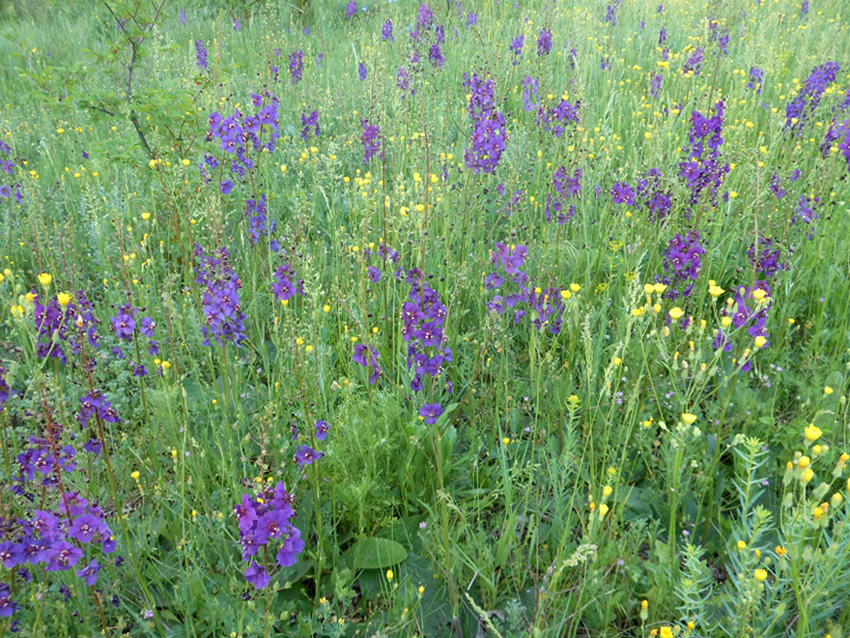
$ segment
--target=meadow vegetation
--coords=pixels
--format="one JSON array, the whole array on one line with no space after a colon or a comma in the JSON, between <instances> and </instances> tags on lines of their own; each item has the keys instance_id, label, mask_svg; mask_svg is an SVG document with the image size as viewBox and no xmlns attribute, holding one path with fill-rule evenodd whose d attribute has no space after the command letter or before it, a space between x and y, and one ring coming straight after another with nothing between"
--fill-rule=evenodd
<instances>
[{"instance_id":1,"label":"meadow vegetation","mask_svg":"<svg viewBox=\"0 0 850 638\"><path fill-rule=\"evenodd\" d=\"M847 400L850 342L850 8L842 0L566 1L344 1L108 0L98 3L18 0L0 7L0 632L34 636L427 636L840 637L850 631L850 449Z\"/></svg>"}]
</instances>

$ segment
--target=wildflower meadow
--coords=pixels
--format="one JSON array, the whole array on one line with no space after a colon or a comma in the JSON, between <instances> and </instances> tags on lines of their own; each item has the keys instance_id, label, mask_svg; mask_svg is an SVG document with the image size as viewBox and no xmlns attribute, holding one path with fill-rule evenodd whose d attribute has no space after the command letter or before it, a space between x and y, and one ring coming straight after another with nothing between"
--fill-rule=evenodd
<instances>
[{"instance_id":1,"label":"wildflower meadow","mask_svg":"<svg viewBox=\"0 0 850 638\"><path fill-rule=\"evenodd\" d=\"M102 0L9 0L0 9L0 635L190 637L796 637L850 636L850 187L850 4L842 0Z\"/></svg>"}]
</instances>

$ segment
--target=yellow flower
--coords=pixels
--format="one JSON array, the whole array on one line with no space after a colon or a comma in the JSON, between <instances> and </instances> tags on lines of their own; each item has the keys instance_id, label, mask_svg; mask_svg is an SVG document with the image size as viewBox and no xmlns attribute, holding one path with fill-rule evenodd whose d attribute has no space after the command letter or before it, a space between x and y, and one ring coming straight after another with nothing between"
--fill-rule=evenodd
<instances>
[{"instance_id":1,"label":"yellow flower","mask_svg":"<svg viewBox=\"0 0 850 638\"><path fill-rule=\"evenodd\" d=\"M709 293L712 297L717 298L722 295L726 291L715 284L710 286Z\"/></svg>"},{"instance_id":2,"label":"yellow flower","mask_svg":"<svg viewBox=\"0 0 850 638\"><path fill-rule=\"evenodd\" d=\"M831 387L827 386L824 389L824 396L827 396L833 393L834 391Z\"/></svg>"},{"instance_id":3,"label":"yellow flower","mask_svg":"<svg viewBox=\"0 0 850 638\"><path fill-rule=\"evenodd\" d=\"M787 554L787 550L783 547L779 545L777 545L774 550L775 552L780 558L785 556Z\"/></svg>"},{"instance_id":4,"label":"yellow flower","mask_svg":"<svg viewBox=\"0 0 850 638\"><path fill-rule=\"evenodd\" d=\"M150 219L151 215L149 212L143 212L141 215L142 219L146 221L147 221Z\"/></svg>"},{"instance_id":5,"label":"yellow flower","mask_svg":"<svg viewBox=\"0 0 850 638\"><path fill-rule=\"evenodd\" d=\"M664 284L660 283L656 283L653 287L656 294L661 294L665 291L667 286Z\"/></svg>"},{"instance_id":6,"label":"yellow flower","mask_svg":"<svg viewBox=\"0 0 850 638\"><path fill-rule=\"evenodd\" d=\"M814 473L811 468L808 468L803 471L801 478L801 482L805 484L809 482L813 479Z\"/></svg>"},{"instance_id":7,"label":"yellow flower","mask_svg":"<svg viewBox=\"0 0 850 638\"><path fill-rule=\"evenodd\" d=\"M424 594L425 588L424 586L420 586L418 589L418 592L420 596Z\"/></svg>"},{"instance_id":8,"label":"yellow flower","mask_svg":"<svg viewBox=\"0 0 850 638\"><path fill-rule=\"evenodd\" d=\"M746 549L746 545L745 541L741 540L740 539L737 543L737 545L738 549L743 551L744 550Z\"/></svg>"},{"instance_id":9,"label":"yellow flower","mask_svg":"<svg viewBox=\"0 0 850 638\"><path fill-rule=\"evenodd\" d=\"M641 609L643 610L647 610L648 608L648 600L644 599L641 603Z\"/></svg>"},{"instance_id":10,"label":"yellow flower","mask_svg":"<svg viewBox=\"0 0 850 638\"><path fill-rule=\"evenodd\" d=\"M754 344L757 349L759 349L765 346L767 342L767 340L764 336L758 335L754 340Z\"/></svg>"},{"instance_id":11,"label":"yellow flower","mask_svg":"<svg viewBox=\"0 0 850 638\"><path fill-rule=\"evenodd\" d=\"M606 497L611 495L613 491L612 487L608 485L606 485L603 489L603 496Z\"/></svg>"},{"instance_id":12,"label":"yellow flower","mask_svg":"<svg viewBox=\"0 0 850 638\"><path fill-rule=\"evenodd\" d=\"M387 570L386 575L386 577L388 581L392 581L394 577L394 574L392 570Z\"/></svg>"},{"instance_id":13,"label":"yellow flower","mask_svg":"<svg viewBox=\"0 0 850 638\"><path fill-rule=\"evenodd\" d=\"M560 294L562 298L562 299L566 300L570 298L573 294L568 290L562 290Z\"/></svg>"},{"instance_id":14,"label":"yellow flower","mask_svg":"<svg viewBox=\"0 0 850 638\"><path fill-rule=\"evenodd\" d=\"M728 328L732 323L732 318L728 316L725 316L721 318L721 324L724 328Z\"/></svg>"},{"instance_id":15,"label":"yellow flower","mask_svg":"<svg viewBox=\"0 0 850 638\"><path fill-rule=\"evenodd\" d=\"M581 289L581 285L576 283L570 283L570 288L573 293L577 293Z\"/></svg>"},{"instance_id":16,"label":"yellow flower","mask_svg":"<svg viewBox=\"0 0 850 638\"><path fill-rule=\"evenodd\" d=\"M811 463L811 459L807 456L801 456L797 463L799 468L803 469L807 468L810 464Z\"/></svg>"},{"instance_id":17,"label":"yellow flower","mask_svg":"<svg viewBox=\"0 0 850 638\"><path fill-rule=\"evenodd\" d=\"M599 505L599 515L600 519L605 517L609 510L609 506L603 503Z\"/></svg>"},{"instance_id":18,"label":"yellow flower","mask_svg":"<svg viewBox=\"0 0 850 638\"><path fill-rule=\"evenodd\" d=\"M810 424L805 428L804 433L805 439L809 442L813 442L817 440L822 434L822 430L813 424Z\"/></svg>"},{"instance_id":19,"label":"yellow flower","mask_svg":"<svg viewBox=\"0 0 850 638\"><path fill-rule=\"evenodd\" d=\"M60 306L64 309L68 306L71 300L71 294L63 292L57 294L57 300Z\"/></svg>"},{"instance_id":20,"label":"yellow flower","mask_svg":"<svg viewBox=\"0 0 850 638\"><path fill-rule=\"evenodd\" d=\"M681 318L685 314L683 310L677 306L673 308L669 311L669 315L673 320L677 320Z\"/></svg>"},{"instance_id":21,"label":"yellow flower","mask_svg":"<svg viewBox=\"0 0 850 638\"><path fill-rule=\"evenodd\" d=\"M754 572L755 579L759 582L764 582L767 578L768 574L766 570L762 569L756 569Z\"/></svg>"},{"instance_id":22,"label":"yellow flower","mask_svg":"<svg viewBox=\"0 0 850 638\"><path fill-rule=\"evenodd\" d=\"M660 638L673 638L673 634L672 629L668 626L661 626L659 633Z\"/></svg>"},{"instance_id":23,"label":"yellow flower","mask_svg":"<svg viewBox=\"0 0 850 638\"><path fill-rule=\"evenodd\" d=\"M754 299L758 302L762 302L768 294L762 289L760 288L753 291L752 295Z\"/></svg>"},{"instance_id":24,"label":"yellow flower","mask_svg":"<svg viewBox=\"0 0 850 638\"><path fill-rule=\"evenodd\" d=\"M323 312L326 314L330 312L331 308L331 306L327 304L326 303L323 307Z\"/></svg>"},{"instance_id":25,"label":"yellow flower","mask_svg":"<svg viewBox=\"0 0 850 638\"><path fill-rule=\"evenodd\" d=\"M695 415L691 413L684 413L680 416L682 416L682 420L688 425L692 425L697 419L696 415Z\"/></svg>"},{"instance_id":26,"label":"yellow flower","mask_svg":"<svg viewBox=\"0 0 850 638\"><path fill-rule=\"evenodd\" d=\"M136 470L131 473L131 478L138 482L140 475L139 471Z\"/></svg>"},{"instance_id":27,"label":"yellow flower","mask_svg":"<svg viewBox=\"0 0 850 638\"><path fill-rule=\"evenodd\" d=\"M52 283L53 279L52 275L48 273L40 273L37 277L40 284L46 289L48 289Z\"/></svg>"},{"instance_id":28,"label":"yellow flower","mask_svg":"<svg viewBox=\"0 0 850 638\"><path fill-rule=\"evenodd\" d=\"M814 508L812 513L814 518L817 520L821 518L824 514L825 513L821 506L818 506Z\"/></svg>"},{"instance_id":29,"label":"yellow flower","mask_svg":"<svg viewBox=\"0 0 850 638\"><path fill-rule=\"evenodd\" d=\"M831 504L834 508L839 506L843 500L843 497L841 493L835 492L831 498Z\"/></svg>"}]
</instances>

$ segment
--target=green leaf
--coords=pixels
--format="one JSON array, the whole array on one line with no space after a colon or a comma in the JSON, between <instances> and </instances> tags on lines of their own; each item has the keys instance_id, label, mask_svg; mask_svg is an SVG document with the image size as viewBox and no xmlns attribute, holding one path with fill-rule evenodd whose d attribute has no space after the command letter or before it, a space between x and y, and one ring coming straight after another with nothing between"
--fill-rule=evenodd
<instances>
[{"instance_id":1,"label":"green leaf","mask_svg":"<svg viewBox=\"0 0 850 638\"><path fill-rule=\"evenodd\" d=\"M407 552L401 544L395 541L384 538L370 537L359 541L346 551L345 556L346 562L354 569L381 569L403 562L407 557Z\"/></svg>"}]
</instances>

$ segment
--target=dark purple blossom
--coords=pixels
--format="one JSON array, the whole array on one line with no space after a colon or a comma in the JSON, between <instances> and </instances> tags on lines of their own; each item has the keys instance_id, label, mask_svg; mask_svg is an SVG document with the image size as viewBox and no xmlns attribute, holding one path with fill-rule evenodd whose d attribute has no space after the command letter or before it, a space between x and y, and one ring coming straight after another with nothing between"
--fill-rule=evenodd
<instances>
[{"instance_id":1,"label":"dark purple blossom","mask_svg":"<svg viewBox=\"0 0 850 638\"><path fill-rule=\"evenodd\" d=\"M814 68L806 80L801 90L786 106L786 122L784 128L802 136L806 123L817 108L828 86L836 80L840 67L838 62L828 61L819 66Z\"/></svg>"},{"instance_id":2,"label":"dark purple blossom","mask_svg":"<svg viewBox=\"0 0 850 638\"><path fill-rule=\"evenodd\" d=\"M197 63L197 67L204 70L208 70L207 51L202 40L198 39L195 43Z\"/></svg>"},{"instance_id":3,"label":"dark purple blossom","mask_svg":"<svg viewBox=\"0 0 850 638\"><path fill-rule=\"evenodd\" d=\"M544 26L539 33L537 41L537 52L538 56L548 55L552 49L552 31Z\"/></svg>"},{"instance_id":4,"label":"dark purple blossom","mask_svg":"<svg viewBox=\"0 0 850 638\"><path fill-rule=\"evenodd\" d=\"M383 159L383 151L381 150L380 129L377 125L371 125L366 119L362 119L361 124L364 130L361 136L361 141L364 148L364 164L368 164L371 159L380 152L380 158Z\"/></svg>"},{"instance_id":5,"label":"dark purple blossom","mask_svg":"<svg viewBox=\"0 0 850 638\"><path fill-rule=\"evenodd\" d=\"M320 451L314 450L306 445L302 445L298 449L294 457L295 462L302 468L306 465L310 465L325 455Z\"/></svg>"},{"instance_id":6,"label":"dark purple blossom","mask_svg":"<svg viewBox=\"0 0 850 638\"><path fill-rule=\"evenodd\" d=\"M76 575L81 578L84 579L88 586L93 586L97 581L99 572L101 568L96 559L92 559L86 567L76 571Z\"/></svg>"},{"instance_id":7,"label":"dark purple blossom","mask_svg":"<svg viewBox=\"0 0 850 638\"><path fill-rule=\"evenodd\" d=\"M442 407L438 402L433 404L426 404L421 407L419 411L420 416L424 418L425 422L430 425L436 424L439 417L444 411Z\"/></svg>"},{"instance_id":8,"label":"dark purple blossom","mask_svg":"<svg viewBox=\"0 0 850 638\"><path fill-rule=\"evenodd\" d=\"M303 51L299 50L289 55L289 69L291 77L291 83L294 85L303 78Z\"/></svg>"},{"instance_id":9,"label":"dark purple blossom","mask_svg":"<svg viewBox=\"0 0 850 638\"><path fill-rule=\"evenodd\" d=\"M241 311L239 290L241 286L241 282L231 267L228 251L223 247L218 250L218 257L206 256L197 244L194 252L198 260L196 267L196 283L204 287L202 306L205 321L201 331L204 338L203 345L211 346L211 337L221 344L231 340L238 345L246 339L243 324L245 316Z\"/></svg>"},{"instance_id":10,"label":"dark purple blossom","mask_svg":"<svg viewBox=\"0 0 850 638\"><path fill-rule=\"evenodd\" d=\"M393 25L392 20L387 20L382 27L382 40L394 42Z\"/></svg>"},{"instance_id":11,"label":"dark purple blossom","mask_svg":"<svg viewBox=\"0 0 850 638\"><path fill-rule=\"evenodd\" d=\"M315 428L316 432L315 436L317 441L324 441L329 431L330 426L327 421L321 420L317 420L315 424Z\"/></svg>"}]
</instances>

